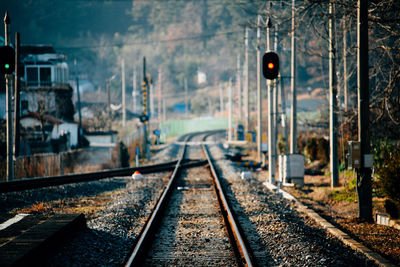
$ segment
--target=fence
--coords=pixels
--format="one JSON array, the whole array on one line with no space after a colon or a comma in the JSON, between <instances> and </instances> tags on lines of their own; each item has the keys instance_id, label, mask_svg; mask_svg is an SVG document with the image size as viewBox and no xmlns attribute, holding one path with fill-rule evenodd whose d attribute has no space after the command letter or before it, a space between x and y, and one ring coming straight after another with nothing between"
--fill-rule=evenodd
<instances>
[{"instance_id":1,"label":"fence","mask_svg":"<svg viewBox=\"0 0 400 267\"><path fill-rule=\"evenodd\" d=\"M90 149L79 149L79 150L64 152L56 154L57 153L35 154L30 156L18 157L14 164L14 179L53 176L70 173L74 172L74 168L78 165L84 165L81 163L87 162L88 158L92 157ZM0 164L0 180L6 180L6 161L2 161ZM104 154L104 160L111 160L111 151Z\"/></svg>"}]
</instances>

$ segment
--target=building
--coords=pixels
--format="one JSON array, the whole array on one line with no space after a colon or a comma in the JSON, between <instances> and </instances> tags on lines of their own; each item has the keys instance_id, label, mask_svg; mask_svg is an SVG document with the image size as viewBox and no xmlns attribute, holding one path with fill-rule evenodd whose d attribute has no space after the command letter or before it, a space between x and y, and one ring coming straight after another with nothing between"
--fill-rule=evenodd
<instances>
[{"instance_id":1,"label":"building","mask_svg":"<svg viewBox=\"0 0 400 267\"><path fill-rule=\"evenodd\" d=\"M74 108L72 100L73 90L69 83L69 70L66 61L66 56L61 54L56 53L52 46L38 45L40 46L21 46L21 63L23 67L23 78L20 95L21 111L21 116L27 112L32 112L45 113L59 119L69 120L73 121Z\"/></svg>"},{"instance_id":2,"label":"building","mask_svg":"<svg viewBox=\"0 0 400 267\"><path fill-rule=\"evenodd\" d=\"M74 107L72 99L73 93L73 89L69 83L69 70L65 55L57 53L52 46L46 45L36 45L34 46L21 46L20 49L20 117L20 148L21 155L35 153L54 151L67 150L78 146L78 127L73 118L74 112ZM6 114L5 106L6 96L4 79L0 79L0 99L1 103L0 116L5 126ZM1 143L5 143L5 136L2 135Z\"/></svg>"},{"instance_id":3,"label":"building","mask_svg":"<svg viewBox=\"0 0 400 267\"><path fill-rule=\"evenodd\" d=\"M64 150L69 150L78 147L78 127L77 123L64 121L47 115L43 115L35 112L27 112L26 114L22 115L20 119L22 142L24 145L20 146L20 155L48 152L56 152Z\"/></svg>"}]
</instances>

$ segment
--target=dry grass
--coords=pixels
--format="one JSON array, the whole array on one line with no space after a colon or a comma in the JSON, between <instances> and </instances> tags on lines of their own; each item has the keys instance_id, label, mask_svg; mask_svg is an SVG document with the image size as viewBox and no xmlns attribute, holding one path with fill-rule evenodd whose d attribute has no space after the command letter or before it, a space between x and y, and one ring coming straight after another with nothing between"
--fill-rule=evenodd
<instances>
[{"instance_id":1,"label":"dry grass","mask_svg":"<svg viewBox=\"0 0 400 267\"><path fill-rule=\"evenodd\" d=\"M355 192L350 192L356 197L346 197L352 182L352 176L340 176L341 187L332 189L330 186L330 176L313 176L305 175L305 186L301 188L284 188L305 204L310 206L319 213L354 238L396 264L400 264L400 231L391 227L378 225L358 220L358 204L357 197ZM383 198L373 197L373 209L374 213L383 212ZM337 191L344 198L338 198L334 197Z\"/></svg>"},{"instance_id":2,"label":"dry grass","mask_svg":"<svg viewBox=\"0 0 400 267\"><path fill-rule=\"evenodd\" d=\"M88 196L72 199L65 199L44 203L39 203L35 204L30 207L16 210L15 212L20 213L40 213L45 215L48 214L60 213L69 214L83 213L87 219L88 218L97 212L103 209L106 204L114 199L119 193L118 191L113 191L111 192L107 192L94 196Z\"/></svg>"}]
</instances>

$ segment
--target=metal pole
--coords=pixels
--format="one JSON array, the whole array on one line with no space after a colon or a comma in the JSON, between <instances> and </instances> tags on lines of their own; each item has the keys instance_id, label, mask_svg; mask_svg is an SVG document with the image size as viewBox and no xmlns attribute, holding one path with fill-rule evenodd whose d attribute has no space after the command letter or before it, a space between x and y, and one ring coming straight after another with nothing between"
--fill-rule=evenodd
<instances>
[{"instance_id":1,"label":"metal pole","mask_svg":"<svg viewBox=\"0 0 400 267\"><path fill-rule=\"evenodd\" d=\"M133 113L136 113L137 111L137 79L136 70L136 66L134 66L133 69L133 88L132 93L133 107Z\"/></svg>"},{"instance_id":2,"label":"metal pole","mask_svg":"<svg viewBox=\"0 0 400 267\"><path fill-rule=\"evenodd\" d=\"M20 82L19 78L20 78L19 68L20 62L19 64L20 42L20 33L16 33L15 36L15 81L14 86L15 90L14 95L15 96L14 101L14 129L15 133L14 138L14 156L13 160L16 161L16 159L19 155L20 145L20 129L19 125L20 121Z\"/></svg>"},{"instance_id":3,"label":"metal pole","mask_svg":"<svg viewBox=\"0 0 400 267\"><path fill-rule=\"evenodd\" d=\"M143 93L143 113L144 115L148 115L148 100L149 82L151 82L147 80L146 71L146 59L147 58L143 57ZM144 147L145 153L147 160L150 160L150 153L148 145L148 121L143 122L144 130Z\"/></svg>"},{"instance_id":4,"label":"metal pole","mask_svg":"<svg viewBox=\"0 0 400 267\"><path fill-rule=\"evenodd\" d=\"M331 188L338 186L338 169L337 146L337 140L336 129L337 123L336 110L337 102L336 104L337 88L337 83L335 67L336 62L335 39L335 21L334 6L332 0L329 3L329 74L330 108L330 159L331 181Z\"/></svg>"},{"instance_id":5,"label":"metal pole","mask_svg":"<svg viewBox=\"0 0 400 267\"><path fill-rule=\"evenodd\" d=\"M14 179L13 156L13 135L12 120L13 122L12 113L12 89L10 83L11 75L7 74L5 75L6 91L6 108L7 120L6 124L7 132L7 181L10 181ZM8 45L8 38L9 30L8 26L10 23L10 18L7 11L4 18L5 34L5 45Z\"/></svg>"},{"instance_id":6,"label":"metal pole","mask_svg":"<svg viewBox=\"0 0 400 267\"><path fill-rule=\"evenodd\" d=\"M273 115L272 119L273 125L272 123L273 134L272 138L273 152L273 157L274 167L273 165L274 173L274 177L275 179L276 168L277 156L278 158L277 147L278 127L278 100L277 83L278 79L275 79L273 83ZM274 51L277 52L278 42L278 26L277 24L275 28L274 39Z\"/></svg>"},{"instance_id":7,"label":"metal pole","mask_svg":"<svg viewBox=\"0 0 400 267\"><path fill-rule=\"evenodd\" d=\"M121 80L122 86L121 84L122 90L122 126L125 127L126 125L126 94L125 77L125 61L122 57L121 64Z\"/></svg>"},{"instance_id":8,"label":"metal pole","mask_svg":"<svg viewBox=\"0 0 400 267\"><path fill-rule=\"evenodd\" d=\"M245 67L244 94L245 114L245 133L248 133L250 125L250 120L249 101L249 58L248 39L248 27L246 27L245 40Z\"/></svg>"},{"instance_id":9,"label":"metal pole","mask_svg":"<svg viewBox=\"0 0 400 267\"><path fill-rule=\"evenodd\" d=\"M112 126L111 109L111 102L110 85L110 79L106 79L107 98L107 107L109 123L108 122L109 126L109 130L111 133Z\"/></svg>"},{"instance_id":10,"label":"metal pole","mask_svg":"<svg viewBox=\"0 0 400 267\"><path fill-rule=\"evenodd\" d=\"M284 153L287 154L288 154L289 150L288 135L288 129L286 121L286 109L284 83L284 79L280 74L280 84L279 82L280 93L281 113L282 113L281 116L283 131L285 142L285 149Z\"/></svg>"},{"instance_id":11,"label":"metal pole","mask_svg":"<svg viewBox=\"0 0 400 267\"><path fill-rule=\"evenodd\" d=\"M81 106L80 97L79 84L79 80L77 68L77 62L78 61L74 60L75 71L76 79L76 83L77 99L78 117L79 121L78 134L78 145L80 148L81 144L82 128L82 123Z\"/></svg>"},{"instance_id":12,"label":"metal pole","mask_svg":"<svg viewBox=\"0 0 400 267\"><path fill-rule=\"evenodd\" d=\"M229 82L229 88L228 86L229 94L229 103L228 107L229 109L228 126L228 141L232 141L232 79L230 79Z\"/></svg>"},{"instance_id":13,"label":"metal pole","mask_svg":"<svg viewBox=\"0 0 400 267\"><path fill-rule=\"evenodd\" d=\"M266 80L267 85L268 99L268 177L269 183L274 184L275 182L275 170L274 147L274 137L273 139L274 131L274 125L273 120L274 105L273 101L274 97L273 90L273 81L269 80ZM272 20L268 19L267 26L267 52L271 51L270 50L270 35L271 21Z\"/></svg>"},{"instance_id":14,"label":"metal pole","mask_svg":"<svg viewBox=\"0 0 400 267\"><path fill-rule=\"evenodd\" d=\"M161 72L161 68L159 68L158 73L158 121L161 122L161 111L162 95L162 81Z\"/></svg>"},{"instance_id":15,"label":"metal pole","mask_svg":"<svg viewBox=\"0 0 400 267\"><path fill-rule=\"evenodd\" d=\"M239 117L238 123L241 124L242 122L242 98L241 79L241 72L240 63L240 53L238 53L237 58L237 76L236 83L237 87L238 107L238 119Z\"/></svg>"},{"instance_id":16,"label":"metal pole","mask_svg":"<svg viewBox=\"0 0 400 267\"><path fill-rule=\"evenodd\" d=\"M184 78L184 84L185 100L185 114L187 118L188 115L188 91L187 80L188 79Z\"/></svg>"},{"instance_id":17,"label":"metal pole","mask_svg":"<svg viewBox=\"0 0 400 267\"><path fill-rule=\"evenodd\" d=\"M166 122L166 101L165 96L162 100L163 115L162 119L165 124ZM160 83L162 83L163 78L163 74L161 71L160 76Z\"/></svg>"},{"instance_id":18,"label":"metal pole","mask_svg":"<svg viewBox=\"0 0 400 267\"><path fill-rule=\"evenodd\" d=\"M208 112L210 115L211 117L212 115L212 108L211 99L209 95L208 95L207 99L208 103Z\"/></svg>"},{"instance_id":19,"label":"metal pole","mask_svg":"<svg viewBox=\"0 0 400 267\"><path fill-rule=\"evenodd\" d=\"M258 16L257 31L257 154L260 161L263 158L261 148L262 150L262 101L261 96L262 98L261 89L261 36L261 32L260 28L261 20L261 16Z\"/></svg>"},{"instance_id":20,"label":"metal pole","mask_svg":"<svg viewBox=\"0 0 400 267\"><path fill-rule=\"evenodd\" d=\"M357 74L358 90L358 124L359 138L361 149L361 167L357 173L357 188L359 208L359 217L368 221L372 221L372 196L371 173L371 168L365 167L365 163L364 156L370 153L369 140L369 75L368 52L368 0L358 0L357 17L357 40L358 44L357 49L357 58L358 70Z\"/></svg>"},{"instance_id":21,"label":"metal pole","mask_svg":"<svg viewBox=\"0 0 400 267\"><path fill-rule=\"evenodd\" d=\"M291 111L290 134L290 153L292 154L297 153L297 142L296 138L297 134L297 111L296 88L296 51L295 28L295 0L292 0L292 22L291 29L292 33L291 38Z\"/></svg>"},{"instance_id":22,"label":"metal pole","mask_svg":"<svg viewBox=\"0 0 400 267\"><path fill-rule=\"evenodd\" d=\"M150 104L150 118L154 118L155 111L154 98L154 90L155 90L152 82L150 83L149 84L149 88Z\"/></svg>"},{"instance_id":23,"label":"metal pole","mask_svg":"<svg viewBox=\"0 0 400 267\"><path fill-rule=\"evenodd\" d=\"M221 116L225 115L224 114L224 108L223 104L224 106L223 97L223 90L222 85L219 85L219 89L220 101L220 108Z\"/></svg>"}]
</instances>

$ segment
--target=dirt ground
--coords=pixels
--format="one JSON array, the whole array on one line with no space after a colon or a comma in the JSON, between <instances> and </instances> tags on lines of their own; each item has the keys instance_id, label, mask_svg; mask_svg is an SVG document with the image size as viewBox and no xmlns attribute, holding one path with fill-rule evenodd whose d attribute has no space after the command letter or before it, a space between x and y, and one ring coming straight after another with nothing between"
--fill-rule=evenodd
<instances>
[{"instance_id":1,"label":"dirt ground","mask_svg":"<svg viewBox=\"0 0 400 267\"><path fill-rule=\"evenodd\" d=\"M357 196L355 192L350 192L346 199L342 200L335 200L332 196L333 191L345 191L345 186L352 177L340 177L341 187L337 188L331 189L329 176L320 175L312 176L306 174L304 180L305 184L302 188L288 187L284 187L285 190L293 195L304 204L311 207L325 218L351 236L371 249L379 253L384 257L390 260L395 264L400 265L400 231L392 227L379 225L373 223L363 222L358 219L358 207ZM384 199L375 197L373 199L373 214L384 212L383 203Z\"/></svg>"}]
</instances>

